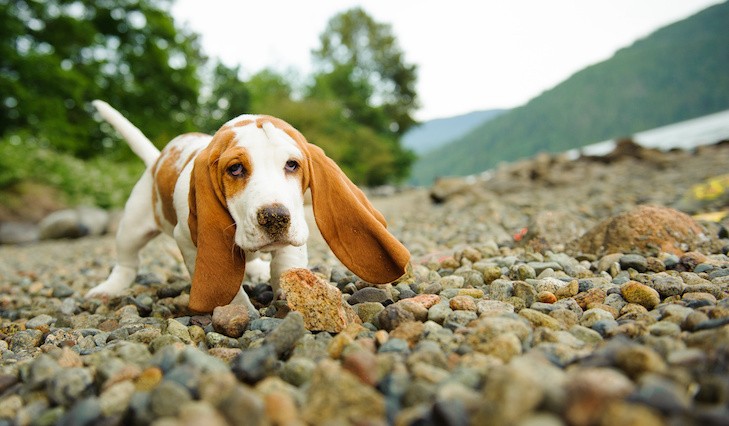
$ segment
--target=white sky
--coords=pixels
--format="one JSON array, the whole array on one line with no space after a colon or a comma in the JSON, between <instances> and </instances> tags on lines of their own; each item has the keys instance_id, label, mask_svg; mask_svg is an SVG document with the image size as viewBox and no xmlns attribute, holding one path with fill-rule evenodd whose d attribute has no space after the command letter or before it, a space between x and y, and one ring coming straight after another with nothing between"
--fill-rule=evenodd
<instances>
[{"instance_id":1,"label":"white sky","mask_svg":"<svg viewBox=\"0 0 729 426\"><path fill-rule=\"evenodd\" d=\"M201 35L204 53L219 58L229 66L240 64L247 76L267 67L280 71L294 69L305 78L312 70L311 51L319 46L319 38L331 16L359 5L378 22L390 24L407 61L418 66L418 92L421 106L415 117L421 120L452 116L476 110L518 107L583 68L611 57L615 52L661 27L693 14L721 0L522 0L500 1L473 0L296 0L176 0L171 12L179 22Z\"/></svg>"}]
</instances>

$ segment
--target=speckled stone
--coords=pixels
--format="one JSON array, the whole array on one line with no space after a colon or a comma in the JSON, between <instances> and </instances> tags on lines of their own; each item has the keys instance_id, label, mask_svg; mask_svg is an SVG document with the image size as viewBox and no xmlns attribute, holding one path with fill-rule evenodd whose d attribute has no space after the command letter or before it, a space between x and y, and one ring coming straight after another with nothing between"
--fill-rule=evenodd
<instances>
[{"instance_id":1,"label":"speckled stone","mask_svg":"<svg viewBox=\"0 0 729 426\"><path fill-rule=\"evenodd\" d=\"M335 332L339 332L351 323L358 323L362 321L347 303L342 301L341 292L335 287L330 285L317 277L307 269L290 269L281 276L281 287L287 296L287 303L290 309L302 314L307 330L313 330Z\"/></svg>"}]
</instances>

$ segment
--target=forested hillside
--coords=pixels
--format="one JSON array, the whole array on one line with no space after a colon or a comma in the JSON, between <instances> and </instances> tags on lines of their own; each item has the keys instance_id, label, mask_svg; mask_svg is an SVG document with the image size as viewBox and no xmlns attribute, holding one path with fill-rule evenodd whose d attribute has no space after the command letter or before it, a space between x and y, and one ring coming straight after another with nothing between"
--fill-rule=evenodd
<instances>
[{"instance_id":1,"label":"forested hillside","mask_svg":"<svg viewBox=\"0 0 729 426\"><path fill-rule=\"evenodd\" d=\"M691 17L658 30L649 36L618 52L610 59L582 70L567 80L524 105L478 127L462 138L422 157L413 168L412 181L419 184L429 184L436 176L473 174L490 168L501 162L527 157L541 151L558 152L722 110L729 108L729 2L708 8Z\"/></svg>"},{"instance_id":2,"label":"forested hillside","mask_svg":"<svg viewBox=\"0 0 729 426\"><path fill-rule=\"evenodd\" d=\"M456 116L444 118L440 118L426 121L414 127L405 134L401 140L403 147L411 150L418 154L424 154L465 135L478 126L504 113L507 110L499 109L476 111Z\"/></svg>"}]
</instances>

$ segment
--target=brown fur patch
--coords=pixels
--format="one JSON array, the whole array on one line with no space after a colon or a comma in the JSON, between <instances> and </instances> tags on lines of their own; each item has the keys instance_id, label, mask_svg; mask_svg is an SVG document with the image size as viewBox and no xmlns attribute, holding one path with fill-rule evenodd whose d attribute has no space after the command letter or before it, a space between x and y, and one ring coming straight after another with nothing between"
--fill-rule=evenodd
<instances>
[{"instance_id":1,"label":"brown fur patch","mask_svg":"<svg viewBox=\"0 0 729 426\"><path fill-rule=\"evenodd\" d=\"M176 147L169 147L166 151L158 160L153 170L154 174L156 194L157 192L161 203L162 211L165 220L174 226L177 222L177 216L174 208L173 199L174 191L180 171L177 167L178 162L182 151Z\"/></svg>"},{"instance_id":2,"label":"brown fur patch","mask_svg":"<svg viewBox=\"0 0 729 426\"><path fill-rule=\"evenodd\" d=\"M218 170L222 185L222 189L226 200L243 191L248 183L249 179L253 172L253 165L246 149L239 147L230 147L222 153L219 161ZM243 175L239 176L231 176L226 169L236 164L241 164L245 170Z\"/></svg>"}]
</instances>

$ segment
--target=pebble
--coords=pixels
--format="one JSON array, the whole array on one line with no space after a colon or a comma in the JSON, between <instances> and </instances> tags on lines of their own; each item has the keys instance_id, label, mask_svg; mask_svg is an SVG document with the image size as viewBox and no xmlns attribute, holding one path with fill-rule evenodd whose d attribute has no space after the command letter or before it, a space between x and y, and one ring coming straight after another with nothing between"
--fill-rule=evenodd
<instances>
[{"instance_id":1,"label":"pebble","mask_svg":"<svg viewBox=\"0 0 729 426\"><path fill-rule=\"evenodd\" d=\"M627 302L641 305L648 309L652 309L658 305L661 301L659 293L654 289L638 282L630 281L621 286L621 293L623 297Z\"/></svg>"},{"instance_id":2,"label":"pebble","mask_svg":"<svg viewBox=\"0 0 729 426\"><path fill-rule=\"evenodd\" d=\"M593 328L596 323L603 321L614 321L614 315L606 310L598 308L594 308L585 311L579 321L580 325L589 328Z\"/></svg>"},{"instance_id":3,"label":"pebble","mask_svg":"<svg viewBox=\"0 0 729 426\"><path fill-rule=\"evenodd\" d=\"M472 297L468 296L459 295L454 297L450 299L449 303L449 307L454 310L461 310L472 311L476 312L477 308L476 301Z\"/></svg>"},{"instance_id":4,"label":"pebble","mask_svg":"<svg viewBox=\"0 0 729 426\"><path fill-rule=\"evenodd\" d=\"M681 295L684 290L684 282L678 277L669 275L662 273L653 275L650 286L657 291L662 298Z\"/></svg>"},{"instance_id":5,"label":"pebble","mask_svg":"<svg viewBox=\"0 0 729 426\"><path fill-rule=\"evenodd\" d=\"M378 315L378 323L381 328L387 331L391 331L398 327L402 323L415 320L415 316L408 310L399 304L394 304L384 308Z\"/></svg>"},{"instance_id":6,"label":"pebble","mask_svg":"<svg viewBox=\"0 0 729 426\"><path fill-rule=\"evenodd\" d=\"M510 304L496 300L481 300L476 303L477 309L477 313L480 315L498 315L504 313L514 313L514 306Z\"/></svg>"},{"instance_id":7,"label":"pebble","mask_svg":"<svg viewBox=\"0 0 729 426\"><path fill-rule=\"evenodd\" d=\"M360 319L348 303L342 301L342 294L338 288L329 284L306 269L290 269L281 275L281 287L285 294L288 307L293 311L298 312L302 315L305 325L308 330L335 332L340 332L350 324L360 322Z\"/></svg>"},{"instance_id":8,"label":"pebble","mask_svg":"<svg viewBox=\"0 0 729 426\"><path fill-rule=\"evenodd\" d=\"M385 305L393 303L393 301L390 295L386 290L374 287L365 287L358 290L347 299L347 301L350 305L354 305L367 302L378 303Z\"/></svg>"},{"instance_id":9,"label":"pebble","mask_svg":"<svg viewBox=\"0 0 729 426\"><path fill-rule=\"evenodd\" d=\"M213 327L217 332L230 337L236 338L240 337L247 328L251 318L250 317L248 310L245 306L236 304L216 307L213 311L212 318L212 323Z\"/></svg>"},{"instance_id":10,"label":"pebble","mask_svg":"<svg viewBox=\"0 0 729 426\"><path fill-rule=\"evenodd\" d=\"M622 270L634 269L638 272L645 272L648 268L648 261L644 256L636 254L627 254L620 257L619 264Z\"/></svg>"}]
</instances>

